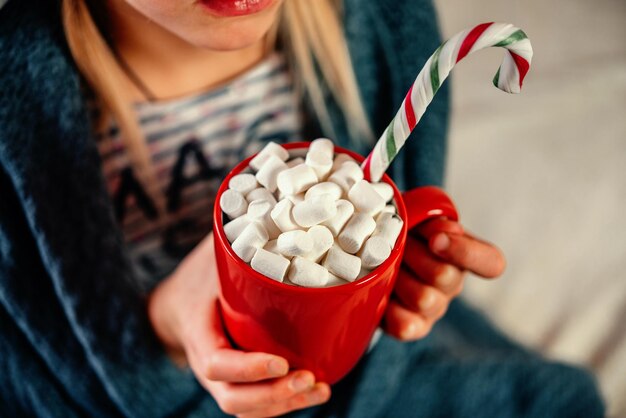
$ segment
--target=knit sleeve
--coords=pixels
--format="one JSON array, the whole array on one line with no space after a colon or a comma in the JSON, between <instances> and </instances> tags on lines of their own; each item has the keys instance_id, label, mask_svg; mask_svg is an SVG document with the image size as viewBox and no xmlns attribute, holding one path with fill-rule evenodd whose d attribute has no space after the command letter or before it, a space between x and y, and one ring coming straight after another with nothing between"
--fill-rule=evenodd
<instances>
[{"instance_id":1,"label":"knit sleeve","mask_svg":"<svg viewBox=\"0 0 626 418\"><path fill-rule=\"evenodd\" d=\"M201 390L190 371L180 369L171 363L152 331L147 315L144 297L135 285L130 264L123 249L123 240L116 226L99 165L99 158L90 134L90 127L81 95L79 79L55 28L50 26L42 13L26 13L25 9L36 10L36 6L26 1L8 3L0 13L0 150L0 303L26 338L36 356L33 361L44 361L53 381L61 385L69 400L91 416L165 416L174 413L197 397Z\"/></svg>"}]
</instances>

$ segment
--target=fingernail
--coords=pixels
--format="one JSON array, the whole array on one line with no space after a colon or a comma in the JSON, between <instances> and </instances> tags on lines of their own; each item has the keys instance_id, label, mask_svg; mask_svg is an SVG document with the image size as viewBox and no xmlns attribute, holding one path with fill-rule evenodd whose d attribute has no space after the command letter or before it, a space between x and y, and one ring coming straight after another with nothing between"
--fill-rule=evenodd
<instances>
[{"instance_id":1,"label":"fingernail","mask_svg":"<svg viewBox=\"0 0 626 418\"><path fill-rule=\"evenodd\" d=\"M412 339L416 333L418 328L416 323L412 321L402 330L401 335L402 339Z\"/></svg>"},{"instance_id":2,"label":"fingernail","mask_svg":"<svg viewBox=\"0 0 626 418\"><path fill-rule=\"evenodd\" d=\"M288 365L285 360L277 359L271 359L268 363L268 370L270 374L277 376L282 376L288 373Z\"/></svg>"},{"instance_id":3,"label":"fingernail","mask_svg":"<svg viewBox=\"0 0 626 418\"><path fill-rule=\"evenodd\" d=\"M428 311L430 309L435 305L436 301L436 296L434 292L429 290L422 294L420 299L418 303L420 310Z\"/></svg>"},{"instance_id":4,"label":"fingernail","mask_svg":"<svg viewBox=\"0 0 626 418\"><path fill-rule=\"evenodd\" d=\"M450 265L446 265L436 277L436 283L438 287L446 289L456 283L457 276L454 268Z\"/></svg>"},{"instance_id":5,"label":"fingernail","mask_svg":"<svg viewBox=\"0 0 626 418\"><path fill-rule=\"evenodd\" d=\"M314 386L314 381L311 375L304 373L296 375L294 378L292 378L289 384L291 388L294 392L302 392L310 389Z\"/></svg>"},{"instance_id":6,"label":"fingernail","mask_svg":"<svg viewBox=\"0 0 626 418\"><path fill-rule=\"evenodd\" d=\"M317 387L317 388L311 391L308 396L310 401L315 404L318 404L326 401L327 396L325 392L321 387Z\"/></svg>"},{"instance_id":7,"label":"fingernail","mask_svg":"<svg viewBox=\"0 0 626 418\"><path fill-rule=\"evenodd\" d=\"M450 242L450 240L446 233L439 233L433 238L431 246L432 250L436 253L440 253L445 251L449 248Z\"/></svg>"}]
</instances>

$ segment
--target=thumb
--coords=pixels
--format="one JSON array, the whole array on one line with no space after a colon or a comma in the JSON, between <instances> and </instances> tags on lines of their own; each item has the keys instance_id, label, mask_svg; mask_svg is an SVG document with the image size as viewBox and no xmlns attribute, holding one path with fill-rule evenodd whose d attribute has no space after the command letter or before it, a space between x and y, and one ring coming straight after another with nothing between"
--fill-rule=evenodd
<instances>
[{"instance_id":1,"label":"thumb","mask_svg":"<svg viewBox=\"0 0 626 418\"><path fill-rule=\"evenodd\" d=\"M205 380L232 382L253 382L283 376L287 374L289 370L288 362L284 358L267 353L249 352L240 351L232 347L226 334L220 313L217 299L213 299L206 322L197 321L197 325L189 328L183 343L192 369L201 382Z\"/></svg>"}]
</instances>

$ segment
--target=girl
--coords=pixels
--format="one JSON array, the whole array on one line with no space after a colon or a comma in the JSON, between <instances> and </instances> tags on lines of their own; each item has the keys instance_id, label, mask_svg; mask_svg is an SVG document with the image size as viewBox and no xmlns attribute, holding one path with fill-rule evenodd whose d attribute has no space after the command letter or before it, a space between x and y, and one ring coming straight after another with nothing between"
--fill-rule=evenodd
<instances>
[{"instance_id":1,"label":"girl","mask_svg":"<svg viewBox=\"0 0 626 418\"><path fill-rule=\"evenodd\" d=\"M464 232L461 225L441 218L418 227L408 241L404 267L383 324L390 337L383 337L356 369L333 389L306 370L291 370L285 359L268 353L244 353L230 346L216 310L217 281L210 222L213 195L223 176L234 164L270 140L290 141L326 135L364 155L392 116L416 72L439 43L433 8L429 0L398 1L328 0L61 0L11 0L0 12L1 101L0 172L0 375L3 416L219 416L225 413L245 417L275 416L293 411L315 416L514 416L528 410L568 417L568 410L600 417L603 409L590 379L578 371L544 363L505 340L466 307L456 302L429 338L415 343L399 343L424 338L461 290L466 269L484 277L498 277L505 265L497 248ZM447 93L441 90L391 171L397 183L403 188L442 183L447 115ZM550 393L566 379L571 382L559 402L535 396L539 388ZM521 376L533 376L532 386Z\"/></svg>"}]
</instances>

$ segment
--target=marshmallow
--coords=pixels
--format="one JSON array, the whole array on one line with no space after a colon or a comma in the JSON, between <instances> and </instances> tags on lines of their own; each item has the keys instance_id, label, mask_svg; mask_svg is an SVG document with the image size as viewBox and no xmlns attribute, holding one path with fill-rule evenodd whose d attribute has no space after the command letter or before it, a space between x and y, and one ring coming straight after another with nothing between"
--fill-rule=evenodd
<instances>
[{"instance_id":1,"label":"marshmallow","mask_svg":"<svg viewBox=\"0 0 626 418\"><path fill-rule=\"evenodd\" d=\"M285 199L278 202L271 211L270 215L274 222L282 232L292 231L300 228L293 218L292 214L292 210L294 206L293 202L289 199Z\"/></svg>"},{"instance_id":2,"label":"marshmallow","mask_svg":"<svg viewBox=\"0 0 626 418\"><path fill-rule=\"evenodd\" d=\"M305 164L301 164L281 172L277 178L277 185L281 193L285 195L295 195L308 189L318 181L315 171L310 167Z\"/></svg>"},{"instance_id":3,"label":"marshmallow","mask_svg":"<svg viewBox=\"0 0 626 418\"><path fill-rule=\"evenodd\" d=\"M328 283L327 281L326 287L330 287L347 284L349 283L348 281L344 280L329 272L328 274L329 276Z\"/></svg>"},{"instance_id":4,"label":"marshmallow","mask_svg":"<svg viewBox=\"0 0 626 418\"><path fill-rule=\"evenodd\" d=\"M370 236L376 227L376 223L372 217L366 214L356 212L351 218L340 234L339 233L338 241L343 250L351 254L358 252L366 238Z\"/></svg>"},{"instance_id":5,"label":"marshmallow","mask_svg":"<svg viewBox=\"0 0 626 418\"><path fill-rule=\"evenodd\" d=\"M347 154L338 154L335 158L333 164L332 171L334 172L338 170L344 162L348 161L352 161L355 162L355 160Z\"/></svg>"},{"instance_id":6,"label":"marshmallow","mask_svg":"<svg viewBox=\"0 0 626 418\"><path fill-rule=\"evenodd\" d=\"M397 239L402 229L403 223L402 219L394 213L384 212L377 217L375 232L374 230L372 236L378 236L383 238L392 249L394 247Z\"/></svg>"},{"instance_id":7,"label":"marshmallow","mask_svg":"<svg viewBox=\"0 0 626 418\"><path fill-rule=\"evenodd\" d=\"M344 251L338 245L333 245L329 250L322 264L328 271L342 279L352 282L357 278L361 268L361 259Z\"/></svg>"},{"instance_id":8,"label":"marshmallow","mask_svg":"<svg viewBox=\"0 0 626 418\"><path fill-rule=\"evenodd\" d=\"M317 263L323 258L326 253L332 246L334 242L334 236L327 227L319 225L315 225L308 230L307 235L312 239L313 247L311 251L304 256L306 258Z\"/></svg>"},{"instance_id":9,"label":"marshmallow","mask_svg":"<svg viewBox=\"0 0 626 418\"><path fill-rule=\"evenodd\" d=\"M325 155L332 160L334 153L334 146L333 142L329 139L325 138L319 138L312 141L309 146L308 152L320 153Z\"/></svg>"},{"instance_id":10,"label":"marshmallow","mask_svg":"<svg viewBox=\"0 0 626 418\"><path fill-rule=\"evenodd\" d=\"M225 213L232 219L236 218L246 213L248 205L247 201L241 193L237 191L228 189L221 195L220 202L220 206L223 212Z\"/></svg>"},{"instance_id":11,"label":"marshmallow","mask_svg":"<svg viewBox=\"0 0 626 418\"><path fill-rule=\"evenodd\" d=\"M338 170L332 173L328 179L328 180L338 184L346 194L347 194L351 187L358 181L363 180L364 176L363 172L360 167L356 162L352 161L346 161L340 166Z\"/></svg>"},{"instance_id":12,"label":"marshmallow","mask_svg":"<svg viewBox=\"0 0 626 418\"><path fill-rule=\"evenodd\" d=\"M241 233L252 221L246 216L241 216L234 219L223 226L224 231L229 242L232 243Z\"/></svg>"},{"instance_id":13,"label":"marshmallow","mask_svg":"<svg viewBox=\"0 0 626 418\"><path fill-rule=\"evenodd\" d=\"M387 183L380 181L382 182L375 183L371 183L372 188L384 199L386 203L391 201L393 197L394 192L392 186Z\"/></svg>"},{"instance_id":14,"label":"marshmallow","mask_svg":"<svg viewBox=\"0 0 626 418\"><path fill-rule=\"evenodd\" d=\"M262 248L265 250L281 256L291 261L292 257L293 256L287 256L283 254L281 254L278 248L278 240L276 239L272 239L274 240L269 240L265 246Z\"/></svg>"},{"instance_id":15,"label":"marshmallow","mask_svg":"<svg viewBox=\"0 0 626 418\"><path fill-rule=\"evenodd\" d=\"M280 253L286 256L303 256L309 253L313 250L313 241L306 231L298 230L286 232L279 235L277 241L277 246Z\"/></svg>"},{"instance_id":16,"label":"marshmallow","mask_svg":"<svg viewBox=\"0 0 626 418\"><path fill-rule=\"evenodd\" d=\"M353 214L354 212L354 206L347 200L340 199L336 203L337 212L335 216L321 223L323 225L327 227L332 232L333 236L337 236Z\"/></svg>"},{"instance_id":17,"label":"marshmallow","mask_svg":"<svg viewBox=\"0 0 626 418\"><path fill-rule=\"evenodd\" d=\"M289 199L294 205L301 202L305 200L305 193L301 193L294 195L286 195L282 194L279 189L278 194L279 201L280 200Z\"/></svg>"},{"instance_id":18,"label":"marshmallow","mask_svg":"<svg viewBox=\"0 0 626 418\"><path fill-rule=\"evenodd\" d=\"M309 287L335 286L349 283L368 274L388 258L403 226L403 221L396 215L397 209L393 203L393 187L386 183L370 183L364 180L363 172L359 164L347 154L337 154L334 159L334 146L329 139L320 138L310 143L306 156L289 159L288 151L274 142L269 143L249 162L250 170L230 178L228 190L221 194L220 207L232 220L224 225L224 232L234 252L257 272L279 282Z\"/></svg>"},{"instance_id":19,"label":"marshmallow","mask_svg":"<svg viewBox=\"0 0 626 418\"><path fill-rule=\"evenodd\" d=\"M263 248L264 250L280 255L280 253L277 246L277 239L273 239L268 241Z\"/></svg>"},{"instance_id":20,"label":"marshmallow","mask_svg":"<svg viewBox=\"0 0 626 418\"><path fill-rule=\"evenodd\" d=\"M251 261L251 267L256 271L281 283L290 264L289 260L281 256L260 248L256 252Z\"/></svg>"},{"instance_id":21,"label":"marshmallow","mask_svg":"<svg viewBox=\"0 0 626 418\"><path fill-rule=\"evenodd\" d=\"M253 190L246 195L246 199L249 203L255 200L266 200L270 202L273 207L277 203L276 199L273 194L263 187L260 187Z\"/></svg>"},{"instance_id":22,"label":"marshmallow","mask_svg":"<svg viewBox=\"0 0 626 418\"><path fill-rule=\"evenodd\" d=\"M342 195L342 190L336 183L330 182L322 182L315 185L308 189L304 196L305 200L307 200L317 195L326 194L331 194L334 198L336 200L340 199Z\"/></svg>"},{"instance_id":23,"label":"marshmallow","mask_svg":"<svg viewBox=\"0 0 626 418\"><path fill-rule=\"evenodd\" d=\"M258 199L251 202L248 207L247 215L251 220L255 220L260 221L266 214L272 210L272 206L271 202L263 199Z\"/></svg>"},{"instance_id":24,"label":"marshmallow","mask_svg":"<svg viewBox=\"0 0 626 418\"><path fill-rule=\"evenodd\" d=\"M328 282L329 277L328 270L320 265L302 257L297 256L292 260L288 275L288 279L294 284L307 287L324 287Z\"/></svg>"},{"instance_id":25,"label":"marshmallow","mask_svg":"<svg viewBox=\"0 0 626 418\"><path fill-rule=\"evenodd\" d=\"M254 175L249 173L242 174L238 174L232 177L229 181L228 188L237 191L243 194L244 196L256 188L257 188L258 184L256 179Z\"/></svg>"},{"instance_id":26,"label":"marshmallow","mask_svg":"<svg viewBox=\"0 0 626 418\"><path fill-rule=\"evenodd\" d=\"M267 242L269 238L267 232L261 223L257 222L251 222L234 241L231 245L233 250L241 259L247 263L249 263L258 249L263 247Z\"/></svg>"},{"instance_id":27,"label":"marshmallow","mask_svg":"<svg viewBox=\"0 0 626 418\"><path fill-rule=\"evenodd\" d=\"M397 210L395 206L391 204L388 204L383 208L381 212L377 217L377 219L384 213L389 213L396 214L397 212Z\"/></svg>"},{"instance_id":28,"label":"marshmallow","mask_svg":"<svg viewBox=\"0 0 626 418\"><path fill-rule=\"evenodd\" d=\"M371 272L371 270L362 267L357 277L357 279L361 279L362 278Z\"/></svg>"},{"instance_id":29,"label":"marshmallow","mask_svg":"<svg viewBox=\"0 0 626 418\"><path fill-rule=\"evenodd\" d=\"M281 146L274 142L270 142L250 161L249 166L253 168L255 171L259 171L264 164L271 155L278 157L282 161L286 161L289 156L288 151Z\"/></svg>"},{"instance_id":30,"label":"marshmallow","mask_svg":"<svg viewBox=\"0 0 626 418\"><path fill-rule=\"evenodd\" d=\"M391 252L391 248L386 239L381 236L376 236L372 235L364 244L359 254L363 268L372 269L383 263L389 256Z\"/></svg>"},{"instance_id":31,"label":"marshmallow","mask_svg":"<svg viewBox=\"0 0 626 418\"><path fill-rule=\"evenodd\" d=\"M315 171L317 178L321 181L325 179L331 171L333 163L332 153L328 155L322 151L315 151L309 150L306 155L305 164L310 167Z\"/></svg>"},{"instance_id":32,"label":"marshmallow","mask_svg":"<svg viewBox=\"0 0 626 418\"><path fill-rule=\"evenodd\" d=\"M333 196L329 194L324 194L322 195L314 196L310 199L299 203L295 205L292 211L293 217L297 224L303 227L307 228L325 221L335 216L337 212L337 208Z\"/></svg>"},{"instance_id":33,"label":"marshmallow","mask_svg":"<svg viewBox=\"0 0 626 418\"><path fill-rule=\"evenodd\" d=\"M258 199L250 202L246 216L252 221L260 222L264 227L268 234L270 239L274 239L280 235L281 231L276 225L271 217L272 203L266 200Z\"/></svg>"},{"instance_id":34,"label":"marshmallow","mask_svg":"<svg viewBox=\"0 0 626 418\"><path fill-rule=\"evenodd\" d=\"M286 166L287 164L288 168L291 168L298 165L305 163L305 161L302 157L298 157L291 160L287 161Z\"/></svg>"},{"instance_id":35,"label":"marshmallow","mask_svg":"<svg viewBox=\"0 0 626 418\"><path fill-rule=\"evenodd\" d=\"M266 188L271 192L275 191L277 187L276 183L278 174L283 171L288 169L287 165L278 157L274 155L270 155L263 164L258 171L256 175L257 182Z\"/></svg>"},{"instance_id":36,"label":"marshmallow","mask_svg":"<svg viewBox=\"0 0 626 418\"><path fill-rule=\"evenodd\" d=\"M363 213L373 216L377 215L385 206L385 200L377 193L369 182L365 180L360 180L354 184L348 193L348 196L357 211Z\"/></svg>"}]
</instances>

